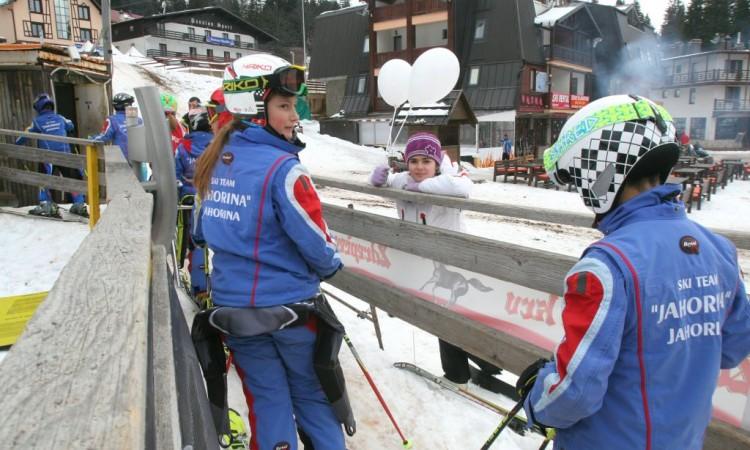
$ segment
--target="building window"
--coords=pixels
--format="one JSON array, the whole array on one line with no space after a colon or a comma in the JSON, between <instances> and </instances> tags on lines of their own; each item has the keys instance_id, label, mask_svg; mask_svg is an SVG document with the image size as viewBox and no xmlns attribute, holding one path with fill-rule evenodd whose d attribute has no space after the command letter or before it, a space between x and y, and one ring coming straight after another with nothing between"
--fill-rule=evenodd
<instances>
[{"instance_id":1,"label":"building window","mask_svg":"<svg viewBox=\"0 0 750 450\"><path fill-rule=\"evenodd\" d=\"M80 41L83 42L90 41L88 42L93 42L91 29L84 28L80 28Z\"/></svg>"},{"instance_id":2,"label":"building window","mask_svg":"<svg viewBox=\"0 0 750 450\"><path fill-rule=\"evenodd\" d=\"M132 32L134 31L134 26L132 25L129 26L129 31Z\"/></svg>"},{"instance_id":3,"label":"building window","mask_svg":"<svg viewBox=\"0 0 750 450\"><path fill-rule=\"evenodd\" d=\"M159 45L159 52L161 56L167 56L167 44L161 43Z\"/></svg>"},{"instance_id":4,"label":"building window","mask_svg":"<svg viewBox=\"0 0 750 450\"><path fill-rule=\"evenodd\" d=\"M222 33L222 38L225 39L229 40L229 34L227 33Z\"/></svg>"},{"instance_id":5,"label":"building window","mask_svg":"<svg viewBox=\"0 0 750 450\"><path fill-rule=\"evenodd\" d=\"M704 118L697 118L695 117L690 119L690 132L689 134L692 139L699 140L704 140L705 138L706 125L707 119L703 117Z\"/></svg>"},{"instance_id":6,"label":"building window","mask_svg":"<svg viewBox=\"0 0 750 450\"><path fill-rule=\"evenodd\" d=\"M363 53L369 53L369 36L366 36L364 40L363 51Z\"/></svg>"},{"instance_id":7,"label":"building window","mask_svg":"<svg viewBox=\"0 0 750 450\"><path fill-rule=\"evenodd\" d=\"M195 32L195 28L193 27L188 27L188 35L192 38L194 38L196 33Z\"/></svg>"},{"instance_id":8,"label":"building window","mask_svg":"<svg viewBox=\"0 0 750 450\"><path fill-rule=\"evenodd\" d=\"M668 90L662 90L662 98L666 99L668 95Z\"/></svg>"},{"instance_id":9,"label":"building window","mask_svg":"<svg viewBox=\"0 0 750 450\"><path fill-rule=\"evenodd\" d=\"M34 37L44 37L44 27L43 23L35 22L31 22L30 24L31 32L31 36Z\"/></svg>"},{"instance_id":10,"label":"building window","mask_svg":"<svg viewBox=\"0 0 750 450\"><path fill-rule=\"evenodd\" d=\"M241 45L241 37L239 34L235 34L234 41L235 39L235 46L240 47Z\"/></svg>"},{"instance_id":11,"label":"building window","mask_svg":"<svg viewBox=\"0 0 750 450\"><path fill-rule=\"evenodd\" d=\"M87 6L83 5L79 5L77 9L79 19L89 21L90 19L90 8Z\"/></svg>"},{"instance_id":12,"label":"building window","mask_svg":"<svg viewBox=\"0 0 750 450\"><path fill-rule=\"evenodd\" d=\"M357 84L357 94L364 94L365 92L366 81L366 77L361 75L358 79Z\"/></svg>"},{"instance_id":13,"label":"building window","mask_svg":"<svg viewBox=\"0 0 750 450\"><path fill-rule=\"evenodd\" d=\"M741 72L742 72L742 68L743 62L742 60L729 60L728 63L728 72L733 74L737 74Z\"/></svg>"},{"instance_id":14,"label":"building window","mask_svg":"<svg viewBox=\"0 0 750 450\"><path fill-rule=\"evenodd\" d=\"M736 117L729 118L716 118L716 125L715 140L722 140L735 139L740 131L740 119Z\"/></svg>"},{"instance_id":15,"label":"building window","mask_svg":"<svg viewBox=\"0 0 750 450\"><path fill-rule=\"evenodd\" d=\"M42 4L42 0L29 0L28 4L29 8L30 13L43 13Z\"/></svg>"},{"instance_id":16,"label":"building window","mask_svg":"<svg viewBox=\"0 0 750 450\"><path fill-rule=\"evenodd\" d=\"M393 51L401 51L403 47L402 46L402 36L400 35L395 35L393 38Z\"/></svg>"},{"instance_id":17,"label":"building window","mask_svg":"<svg viewBox=\"0 0 750 450\"><path fill-rule=\"evenodd\" d=\"M54 0L55 4L55 11L56 23L57 37L60 39L70 39L70 5L69 0Z\"/></svg>"},{"instance_id":18,"label":"building window","mask_svg":"<svg viewBox=\"0 0 750 450\"><path fill-rule=\"evenodd\" d=\"M677 136L678 136L682 133L681 132L686 130L687 119L685 118L673 118L673 123L677 132Z\"/></svg>"},{"instance_id":19,"label":"building window","mask_svg":"<svg viewBox=\"0 0 750 450\"><path fill-rule=\"evenodd\" d=\"M674 96L675 98L679 98L681 93L680 90L681 89L675 89L674 92Z\"/></svg>"},{"instance_id":20,"label":"building window","mask_svg":"<svg viewBox=\"0 0 750 450\"><path fill-rule=\"evenodd\" d=\"M447 29L443 29L442 32L442 39L448 39L448 31Z\"/></svg>"},{"instance_id":21,"label":"building window","mask_svg":"<svg viewBox=\"0 0 750 450\"><path fill-rule=\"evenodd\" d=\"M469 83L470 86L474 86L478 85L480 71L480 67L476 66L472 66L470 70Z\"/></svg>"},{"instance_id":22,"label":"building window","mask_svg":"<svg viewBox=\"0 0 750 450\"><path fill-rule=\"evenodd\" d=\"M242 53L238 52L236 54L236 58L238 58L238 59L242 57Z\"/></svg>"},{"instance_id":23,"label":"building window","mask_svg":"<svg viewBox=\"0 0 750 450\"><path fill-rule=\"evenodd\" d=\"M484 39L485 35L485 27L486 21L483 19L479 19L481 20L477 20L475 28L474 40L479 40Z\"/></svg>"},{"instance_id":24,"label":"building window","mask_svg":"<svg viewBox=\"0 0 750 450\"><path fill-rule=\"evenodd\" d=\"M673 71L677 74L680 74L682 71L682 65L676 65L675 67L675 71Z\"/></svg>"},{"instance_id":25,"label":"building window","mask_svg":"<svg viewBox=\"0 0 750 450\"><path fill-rule=\"evenodd\" d=\"M689 104L695 104L696 90L695 88L690 88L689 95Z\"/></svg>"},{"instance_id":26,"label":"building window","mask_svg":"<svg viewBox=\"0 0 750 450\"><path fill-rule=\"evenodd\" d=\"M208 38L212 36L211 31L212 30L205 30L205 37Z\"/></svg>"},{"instance_id":27,"label":"building window","mask_svg":"<svg viewBox=\"0 0 750 450\"><path fill-rule=\"evenodd\" d=\"M157 24L157 29L160 33L164 33L166 31L165 24L165 23L160 22L158 23Z\"/></svg>"},{"instance_id":28,"label":"building window","mask_svg":"<svg viewBox=\"0 0 750 450\"><path fill-rule=\"evenodd\" d=\"M210 59L212 59L214 55L213 54L213 49L207 49L206 52L206 56Z\"/></svg>"},{"instance_id":29,"label":"building window","mask_svg":"<svg viewBox=\"0 0 750 450\"><path fill-rule=\"evenodd\" d=\"M231 53L228 51L224 51L224 60L227 61L231 60Z\"/></svg>"},{"instance_id":30,"label":"building window","mask_svg":"<svg viewBox=\"0 0 750 450\"><path fill-rule=\"evenodd\" d=\"M574 95L578 95L578 78L571 76L570 81L570 91L569 89L570 94Z\"/></svg>"},{"instance_id":31,"label":"building window","mask_svg":"<svg viewBox=\"0 0 750 450\"><path fill-rule=\"evenodd\" d=\"M190 57L196 57L197 55L197 48L195 47L189 47L189 53Z\"/></svg>"}]
</instances>

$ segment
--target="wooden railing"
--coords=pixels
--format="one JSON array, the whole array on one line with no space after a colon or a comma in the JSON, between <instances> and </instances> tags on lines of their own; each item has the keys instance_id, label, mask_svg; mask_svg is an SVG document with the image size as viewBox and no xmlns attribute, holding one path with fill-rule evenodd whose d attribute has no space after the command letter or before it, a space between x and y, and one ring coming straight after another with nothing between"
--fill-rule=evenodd
<instances>
[{"instance_id":1,"label":"wooden railing","mask_svg":"<svg viewBox=\"0 0 750 450\"><path fill-rule=\"evenodd\" d=\"M743 82L747 83L750 79L750 70L742 70L732 71L716 69L715 70L699 71L683 73L677 73L665 76L665 86L672 86L711 83L730 83Z\"/></svg>"},{"instance_id":2,"label":"wooden railing","mask_svg":"<svg viewBox=\"0 0 750 450\"><path fill-rule=\"evenodd\" d=\"M575 64L587 67L592 67L592 62L593 60L591 52L580 51L570 48L557 45L544 45L543 48L544 55L547 60L558 60Z\"/></svg>"},{"instance_id":3,"label":"wooden railing","mask_svg":"<svg viewBox=\"0 0 750 450\"><path fill-rule=\"evenodd\" d=\"M16 168L0 166L0 178L5 179L12 182L69 192L85 192L90 216L89 224L92 229L99 219L99 207L100 199L99 186L104 184L103 178L99 172L99 161L102 144L95 141L90 140L0 129L0 136L21 137L32 139L65 143L71 145L80 145L86 149L86 155L59 152L12 144L0 143L0 156L17 160L39 163L47 163L68 168L78 169L86 173L86 181L38 173L33 170L24 170Z\"/></svg>"}]
</instances>

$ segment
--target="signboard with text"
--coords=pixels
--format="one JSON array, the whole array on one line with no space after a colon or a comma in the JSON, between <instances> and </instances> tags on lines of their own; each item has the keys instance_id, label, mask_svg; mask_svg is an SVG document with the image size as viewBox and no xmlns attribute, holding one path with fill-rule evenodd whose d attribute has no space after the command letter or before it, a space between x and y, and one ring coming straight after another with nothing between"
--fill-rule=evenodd
<instances>
[{"instance_id":1,"label":"signboard with text","mask_svg":"<svg viewBox=\"0 0 750 450\"><path fill-rule=\"evenodd\" d=\"M538 95L522 94L520 96L519 109L520 111L529 112L539 112L543 111L544 107L543 97Z\"/></svg>"},{"instance_id":2,"label":"signboard with text","mask_svg":"<svg viewBox=\"0 0 750 450\"><path fill-rule=\"evenodd\" d=\"M550 106L553 109L566 109L570 108L570 95L568 94L557 93L553 92L551 95L551 99Z\"/></svg>"},{"instance_id":3,"label":"signboard with text","mask_svg":"<svg viewBox=\"0 0 750 450\"><path fill-rule=\"evenodd\" d=\"M570 98L570 108L578 109L582 108L588 104L590 100L588 96L578 95L571 95Z\"/></svg>"}]
</instances>

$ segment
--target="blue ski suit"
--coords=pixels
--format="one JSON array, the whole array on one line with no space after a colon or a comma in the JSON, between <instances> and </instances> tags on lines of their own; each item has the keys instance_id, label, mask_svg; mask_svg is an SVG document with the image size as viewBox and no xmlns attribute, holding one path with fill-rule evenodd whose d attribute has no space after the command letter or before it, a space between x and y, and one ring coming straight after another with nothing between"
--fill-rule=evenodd
<instances>
[{"instance_id":1,"label":"blue ski suit","mask_svg":"<svg viewBox=\"0 0 750 450\"><path fill-rule=\"evenodd\" d=\"M300 302L318 296L320 281L335 274L342 266L334 241L322 216L321 204L307 171L300 163L297 154L304 146L290 143L255 125L251 125L241 132L233 132L223 149L211 175L210 192L202 201L195 228L199 243L201 234L214 254L213 261L212 297L216 305L252 308ZM226 337L226 342L232 353L235 365L242 380L249 411L249 421L252 431L251 448L260 450L297 449L296 422L308 435L317 449L341 450L345 448L342 429L313 369L313 359L316 337L316 323L314 319L304 325L247 338Z\"/></svg>"},{"instance_id":2,"label":"blue ski suit","mask_svg":"<svg viewBox=\"0 0 750 450\"><path fill-rule=\"evenodd\" d=\"M64 137L74 130L74 124L69 120L51 110L44 110L33 119L31 124L25 131ZM37 147L41 149L61 152L66 153L71 153L70 145L66 143L53 141L37 140ZM39 194L39 202L50 201L52 198L48 188L41 188ZM77 193L72 193L74 203L81 203L85 200L83 194ZM47 175L52 175L54 168L52 164L47 163L43 163L44 170ZM24 137L20 137L15 141L16 145L23 145L29 140Z\"/></svg>"},{"instance_id":3,"label":"blue ski suit","mask_svg":"<svg viewBox=\"0 0 750 450\"><path fill-rule=\"evenodd\" d=\"M700 450L711 414L711 402L720 370L737 366L750 353L750 305L738 265L736 250L729 241L688 219L683 205L676 200L681 188L675 185L662 185L630 199L604 217L598 226L606 237L590 246L565 278L563 321L565 336L555 351L555 360L542 367L524 406L529 417L540 423L558 428L554 449L577 450L593 449L622 450Z\"/></svg>"},{"instance_id":4,"label":"blue ski suit","mask_svg":"<svg viewBox=\"0 0 750 450\"><path fill-rule=\"evenodd\" d=\"M176 179L180 183L179 194L179 198L189 195L195 195L196 191L193 184L193 180L195 169L195 162L201 155L213 138L213 134L209 132L198 131L194 131L185 136L178 147L175 159Z\"/></svg>"},{"instance_id":5,"label":"blue ski suit","mask_svg":"<svg viewBox=\"0 0 750 450\"><path fill-rule=\"evenodd\" d=\"M125 111L118 111L106 119L103 127L100 133L92 138L94 140L106 142L110 142L114 145L119 146L126 160L128 159L128 139L126 123L126 116ZM139 125L143 123L142 119L139 117L137 122Z\"/></svg>"}]
</instances>

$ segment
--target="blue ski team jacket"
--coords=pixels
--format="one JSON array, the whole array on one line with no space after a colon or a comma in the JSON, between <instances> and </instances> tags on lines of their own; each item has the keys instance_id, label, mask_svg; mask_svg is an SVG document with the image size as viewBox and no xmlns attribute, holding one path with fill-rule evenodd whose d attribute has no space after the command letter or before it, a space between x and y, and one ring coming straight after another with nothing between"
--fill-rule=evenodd
<instances>
[{"instance_id":1,"label":"blue ski team jacket","mask_svg":"<svg viewBox=\"0 0 750 450\"><path fill-rule=\"evenodd\" d=\"M128 140L126 122L126 116L125 111L118 111L113 115L109 116L105 121L104 125L100 133L92 138L94 140L106 142L110 142L114 145L119 146L127 161L128 158ZM138 124L142 124L143 122L141 118L138 118Z\"/></svg>"},{"instance_id":2,"label":"blue ski team jacket","mask_svg":"<svg viewBox=\"0 0 750 450\"><path fill-rule=\"evenodd\" d=\"M241 307L260 307L292 303L312 298L318 294L320 280L330 277L343 266L333 239L323 218L320 201L306 169L300 164L297 154L302 148L274 136L258 126L253 125L240 132L234 132L225 146L213 171L208 195L203 199L194 228L195 240L200 243L204 239L214 253L212 279L213 300L217 305Z\"/></svg>"},{"instance_id":3,"label":"blue ski team jacket","mask_svg":"<svg viewBox=\"0 0 750 450\"><path fill-rule=\"evenodd\" d=\"M58 136L67 136L68 132L72 132L74 128L73 123L64 117L50 110L46 110L39 114L32 120L32 124L25 131ZM70 146L66 143L51 141L37 140L37 146L41 149L70 153ZM16 145L23 145L28 139L24 137L19 137L16 141Z\"/></svg>"},{"instance_id":4,"label":"blue ski team jacket","mask_svg":"<svg viewBox=\"0 0 750 450\"><path fill-rule=\"evenodd\" d=\"M750 306L738 266L735 248L728 240L687 219L683 205L675 200L680 187L666 184L639 195L607 214L598 227L606 236L588 248L581 259L566 276L563 317L565 337L555 351L555 359L541 370L524 406L537 422L558 428L555 449L590 450L700 450L711 413L711 400L721 368L736 367L750 353Z\"/></svg>"},{"instance_id":5,"label":"blue ski team jacket","mask_svg":"<svg viewBox=\"0 0 750 450\"><path fill-rule=\"evenodd\" d=\"M176 179L182 183L179 192L180 199L186 195L194 195L196 192L193 183L195 168L195 163L198 157L200 157L213 138L213 134L209 132L197 131L193 131L185 136L178 147L175 159Z\"/></svg>"}]
</instances>

